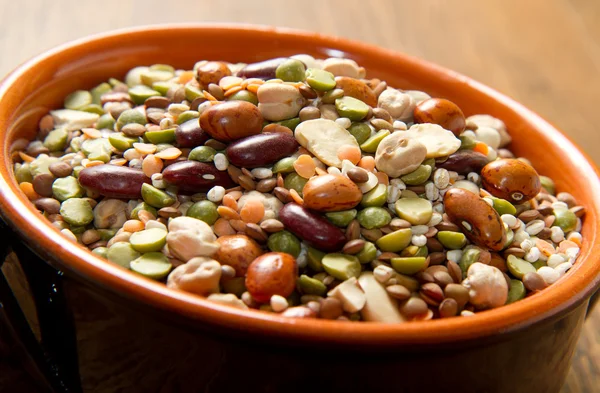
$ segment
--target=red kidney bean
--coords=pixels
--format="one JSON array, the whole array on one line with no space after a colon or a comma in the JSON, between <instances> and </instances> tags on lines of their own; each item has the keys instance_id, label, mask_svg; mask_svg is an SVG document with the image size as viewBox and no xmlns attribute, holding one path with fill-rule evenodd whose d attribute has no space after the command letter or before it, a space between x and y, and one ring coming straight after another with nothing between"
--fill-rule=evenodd
<instances>
[{"instance_id":1,"label":"red kidney bean","mask_svg":"<svg viewBox=\"0 0 600 393\"><path fill-rule=\"evenodd\" d=\"M248 64L240 70L235 74L239 77L249 78L270 79L274 79L276 74L276 70L278 66L288 59L288 58L281 57L260 62Z\"/></svg>"},{"instance_id":2,"label":"red kidney bean","mask_svg":"<svg viewBox=\"0 0 600 393\"><path fill-rule=\"evenodd\" d=\"M203 130L201 128L199 124L199 119L193 119L183 123L176 128L175 134L177 143L179 147L187 148L191 148L199 146L204 144L211 136Z\"/></svg>"},{"instance_id":3,"label":"red kidney bean","mask_svg":"<svg viewBox=\"0 0 600 393\"><path fill-rule=\"evenodd\" d=\"M454 171L460 174L466 174L470 172L475 172L479 173L481 170L489 161L487 157L481 153L470 150L460 150L455 153L450 155L447 160L441 163L436 163L436 167L444 168L450 171Z\"/></svg>"},{"instance_id":4,"label":"red kidney bean","mask_svg":"<svg viewBox=\"0 0 600 393\"><path fill-rule=\"evenodd\" d=\"M319 215L314 213L303 207L294 203L288 203L279 211L279 220L292 232L302 239L309 245L320 250L327 252L334 252L342 249L347 240L343 232L338 228Z\"/></svg>"},{"instance_id":5,"label":"red kidney bean","mask_svg":"<svg viewBox=\"0 0 600 393\"><path fill-rule=\"evenodd\" d=\"M83 169L79 174L78 180L81 185L96 192L106 197L128 199L137 199L141 198L141 188L144 183L150 183L150 179L140 170L132 168L114 165L104 164Z\"/></svg>"},{"instance_id":6,"label":"red kidney bean","mask_svg":"<svg viewBox=\"0 0 600 393\"><path fill-rule=\"evenodd\" d=\"M228 189L235 185L228 173L217 170L215 166L195 161L181 161L167 166L163 171L163 180L178 187L179 192L186 194L192 194L200 192L205 192L218 185Z\"/></svg>"},{"instance_id":7,"label":"red kidney bean","mask_svg":"<svg viewBox=\"0 0 600 393\"><path fill-rule=\"evenodd\" d=\"M296 152L299 146L293 135L281 133L268 133L250 136L234 142L230 144L226 150L227 157L232 164L240 167L251 168L265 166L273 163Z\"/></svg>"}]
</instances>

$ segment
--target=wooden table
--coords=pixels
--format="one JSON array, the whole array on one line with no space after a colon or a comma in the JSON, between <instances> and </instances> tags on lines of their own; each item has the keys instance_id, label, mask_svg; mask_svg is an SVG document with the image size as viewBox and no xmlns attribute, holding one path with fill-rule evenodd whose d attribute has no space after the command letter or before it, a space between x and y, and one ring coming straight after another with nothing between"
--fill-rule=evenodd
<instances>
[{"instance_id":1,"label":"wooden table","mask_svg":"<svg viewBox=\"0 0 600 393\"><path fill-rule=\"evenodd\" d=\"M361 40L430 60L474 78L520 101L569 134L596 162L600 163L600 131L600 112L597 107L600 98L600 2L596 0L464 0L460 1L360 0L307 0L295 2L257 0L195 1L119 0L89 1L55 0L51 2L36 0L24 2L4 0L0 5L0 77L31 56L66 41L101 31L135 25L172 22L232 22L276 25L309 30ZM563 392L598 392L600 388L600 307L590 315L579 343L571 372Z\"/></svg>"}]
</instances>

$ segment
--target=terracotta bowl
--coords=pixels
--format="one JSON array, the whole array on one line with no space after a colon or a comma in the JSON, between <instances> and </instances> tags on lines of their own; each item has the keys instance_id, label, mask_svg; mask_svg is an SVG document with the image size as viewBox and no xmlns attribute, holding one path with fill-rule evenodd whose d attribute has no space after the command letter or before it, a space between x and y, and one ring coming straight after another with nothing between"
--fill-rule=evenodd
<instances>
[{"instance_id":1,"label":"terracotta bowl","mask_svg":"<svg viewBox=\"0 0 600 393\"><path fill-rule=\"evenodd\" d=\"M398 53L357 42L292 30L246 26L172 25L129 29L93 36L52 49L20 66L0 84L0 214L12 232L4 237L20 259L9 259L6 268L14 292L25 306L32 297L38 311L24 310L55 370L51 384L68 386L74 391L229 392L243 388L249 391L378 391L547 392L558 391L565 378L591 295L600 285L600 244L598 230L600 208L598 170L573 142L539 116L500 93L453 71ZM504 120L514 139L512 151L530 159L540 174L553 176L558 190L566 190L576 196L587 212L582 231L585 241L578 262L558 283L513 305L483 312L470 317L391 325L375 323L342 323L333 321L284 319L268 312L244 311L218 305L193 295L174 291L98 258L81 247L64 239L36 210L19 189L12 173L11 146L16 139L34 137L38 120L51 109L60 107L64 96L76 89L88 89L112 76L121 78L133 66L163 63L190 69L198 59L219 59L234 62L249 62L304 52L319 57L343 55L354 59L368 70L369 77L377 77L398 88L423 90L456 102L466 114L487 113Z\"/></svg>"}]
</instances>

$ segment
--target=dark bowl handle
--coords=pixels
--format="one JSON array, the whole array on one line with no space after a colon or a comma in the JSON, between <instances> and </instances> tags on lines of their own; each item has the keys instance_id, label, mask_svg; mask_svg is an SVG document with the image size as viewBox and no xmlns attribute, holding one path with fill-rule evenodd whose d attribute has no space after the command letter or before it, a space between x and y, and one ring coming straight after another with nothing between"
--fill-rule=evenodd
<instances>
[{"instance_id":1,"label":"dark bowl handle","mask_svg":"<svg viewBox=\"0 0 600 393\"><path fill-rule=\"evenodd\" d=\"M0 218L0 268L11 251L15 252L21 264L33 295L41 333L41 343L37 340L4 274L0 269L0 323L8 333L13 347L30 375L37 383L43 391L62 393L78 393L82 392L79 379L75 333L62 289L62 272L57 271L46 263L30 250L24 243Z\"/></svg>"}]
</instances>

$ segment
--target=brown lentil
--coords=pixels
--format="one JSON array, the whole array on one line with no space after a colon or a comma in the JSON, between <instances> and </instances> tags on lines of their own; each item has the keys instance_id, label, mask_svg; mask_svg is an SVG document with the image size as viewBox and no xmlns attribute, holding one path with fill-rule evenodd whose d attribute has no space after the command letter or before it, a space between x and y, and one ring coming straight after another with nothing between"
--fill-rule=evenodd
<instances>
[{"instance_id":1,"label":"brown lentil","mask_svg":"<svg viewBox=\"0 0 600 393\"><path fill-rule=\"evenodd\" d=\"M343 247L342 250L343 253L353 255L359 253L364 247L366 242L364 240L360 239L349 240Z\"/></svg>"},{"instance_id":2,"label":"brown lentil","mask_svg":"<svg viewBox=\"0 0 600 393\"><path fill-rule=\"evenodd\" d=\"M45 173L37 175L33 178L32 184L34 191L40 195L44 197L49 197L53 196L52 185L55 179L52 175Z\"/></svg>"}]
</instances>

